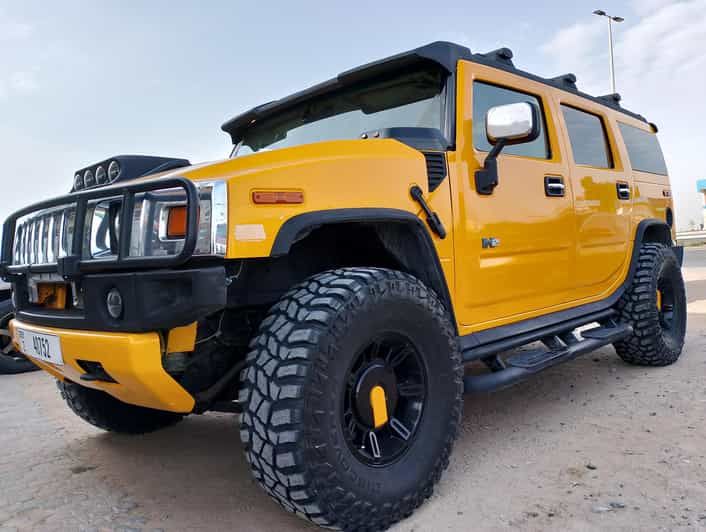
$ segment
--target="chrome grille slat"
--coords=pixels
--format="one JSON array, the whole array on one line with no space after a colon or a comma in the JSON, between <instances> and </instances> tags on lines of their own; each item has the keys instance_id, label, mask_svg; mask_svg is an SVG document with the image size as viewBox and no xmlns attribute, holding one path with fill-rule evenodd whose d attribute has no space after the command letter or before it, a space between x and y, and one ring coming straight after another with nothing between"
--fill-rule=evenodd
<instances>
[{"instance_id":1,"label":"chrome grille slat","mask_svg":"<svg viewBox=\"0 0 706 532\"><path fill-rule=\"evenodd\" d=\"M22 263L27 265L29 258L28 247L29 237L28 232L28 228L27 224L23 224L22 257Z\"/></svg>"},{"instance_id":2,"label":"chrome grille slat","mask_svg":"<svg viewBox=\"0 0 706 532\"><path fill-rule=\"evenodd\" d=\"M55 253L54 246L56 239L54 232L55 226L55 214L51 213L49 216L47 236L47 240L46 253L45 255L47 263L54 263L56 255Z\"/></svg>"},{"instance_id":3,"label":"chrome grille slat","mask_svg":"<svg viewBox=\"0 0 706 532\"><path fill-rule=\"evenodd\" d=\"M39 232L37 242L37 263L42 265L45 261L46 235L45 229L45 225L46 217L40 216L38 220L38 230Z\"/></svg>"},{"instance_id":4,"label":"chrome grille slat","mask_svg":"<svg viewBox=\"0 0 706 532\"><path fill-rule=\"evenodd\" d=\"M37 239L38 220L36 219L31 221L30 244L30 256L29 260L30 264L36 264L38 244Z\"/></svg>"},{"instance_id":5,"label":"chrome grille slat","mask_svg":"<svg viewBox=\"0 0 706 532\"><path fill-rule=\"evenodd\" d=\"M65 235L65 226L67 218L67 213L68 209L63 209L61 213L60 225L59 230L59 252L57 256L62 257L67 255L65 241L66 236Z\"/></svg>"}]
</instances>

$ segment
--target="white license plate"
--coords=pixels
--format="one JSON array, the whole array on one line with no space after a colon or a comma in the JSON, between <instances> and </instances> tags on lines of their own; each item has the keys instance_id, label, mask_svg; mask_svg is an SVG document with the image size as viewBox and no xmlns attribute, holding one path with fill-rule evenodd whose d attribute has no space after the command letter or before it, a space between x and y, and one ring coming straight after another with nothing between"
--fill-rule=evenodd
<instances>
[{"instance_id":1,"label":"white license plate","mask_svg":"<svg viewBox=\"0 0 706 532\"><path fill-rule=\"evenodd\" d=\"M54 335L31 332L17 327L16 332L17 340L20 346L20 351L26 355L42 361L58 365L64 365L61 349L60 337Z\"/></svg>"}]
</instances>

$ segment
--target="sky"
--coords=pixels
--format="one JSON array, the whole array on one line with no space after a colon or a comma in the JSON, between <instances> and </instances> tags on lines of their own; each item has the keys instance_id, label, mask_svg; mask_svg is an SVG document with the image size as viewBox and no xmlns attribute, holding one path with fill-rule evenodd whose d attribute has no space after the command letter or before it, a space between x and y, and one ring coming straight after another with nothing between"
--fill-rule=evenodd
<instances>
[{"instance_id":1,"label":"sky","mask_svg":"<svg viewBox=\"0 0 706 532\"><path fill-rule=\"evenodd\" d=\"M580 90L595 94L609 93L607 21L590 13L598 7L626 19L615 27L617 91L623 96L623 105L656 123L673 183L678 229L702 222L701 202L695 190L695 180L706 177L706 105L703 100L706 84L706 0L650 0L577 2L506 0L501 3L448 0L438 3L389 0L343 2L299 0L295 2L219 0L201 1L74 1L0 1L0 219L30 203L68 192L75 170L118 154L143 154L189 158L193 162L225 158L231 143L219 126L234 114L329 78L352 67L436 40L450 40L470 47L473 52L485 52L503 46L511 47L517 67L548 77L575 72Z\"/></svg>"}]
</instances>

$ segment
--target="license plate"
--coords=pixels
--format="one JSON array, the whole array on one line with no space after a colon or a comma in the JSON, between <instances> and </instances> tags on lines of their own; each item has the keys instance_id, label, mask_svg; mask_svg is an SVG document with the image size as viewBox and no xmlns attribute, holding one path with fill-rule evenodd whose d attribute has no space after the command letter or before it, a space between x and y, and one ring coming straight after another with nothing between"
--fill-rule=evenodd
<instances>
[{"instance_id":1,"label":"license plate","mask_svg":"<svg viewBox=\"0 0 706 532\"><path fill-rule=\"evenodd\" d=\"M20 351L26 355L42 361L58 365L64 365L61 349L60 337L54 335L37 333L18 328L16 330L17 339L20 346Z\"/></svg>"}]
</instances>

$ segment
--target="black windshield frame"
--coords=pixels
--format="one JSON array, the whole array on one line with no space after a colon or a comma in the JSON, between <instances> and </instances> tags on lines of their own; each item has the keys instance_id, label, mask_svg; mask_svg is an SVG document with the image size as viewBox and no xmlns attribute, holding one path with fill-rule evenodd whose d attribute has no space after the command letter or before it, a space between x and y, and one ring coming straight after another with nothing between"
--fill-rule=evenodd
<instances>
[{"instance_id":1,"label":"black windshield frame","mask_svg":"<svg viewBox=\"0 0 706 532\"><path fill-rule=\"evenodd\" d=\"M438 129L443 138L446 150L452 148L455 130L453 121L455 117L455 76L432 64L424 64L416 68L393 72L375 78L341 86L324 94L299 101L295 104L253 122L247 127L240 129L236 138L231 157L237 153L242 144L255 151L284 140L283 132L289 131L352 111L362 111L366 115L400 108L405 105L422 102L428 99L438 99L439 110L438 115L439 123L434 122L434 129ZM382 95L382 99L393 97L387 101L378 103L365 99L369 94ZM386 127L403 127L408 124L393 123ZM339 140L337 137L323 140Z\"/></svg>"}]
</instances>

